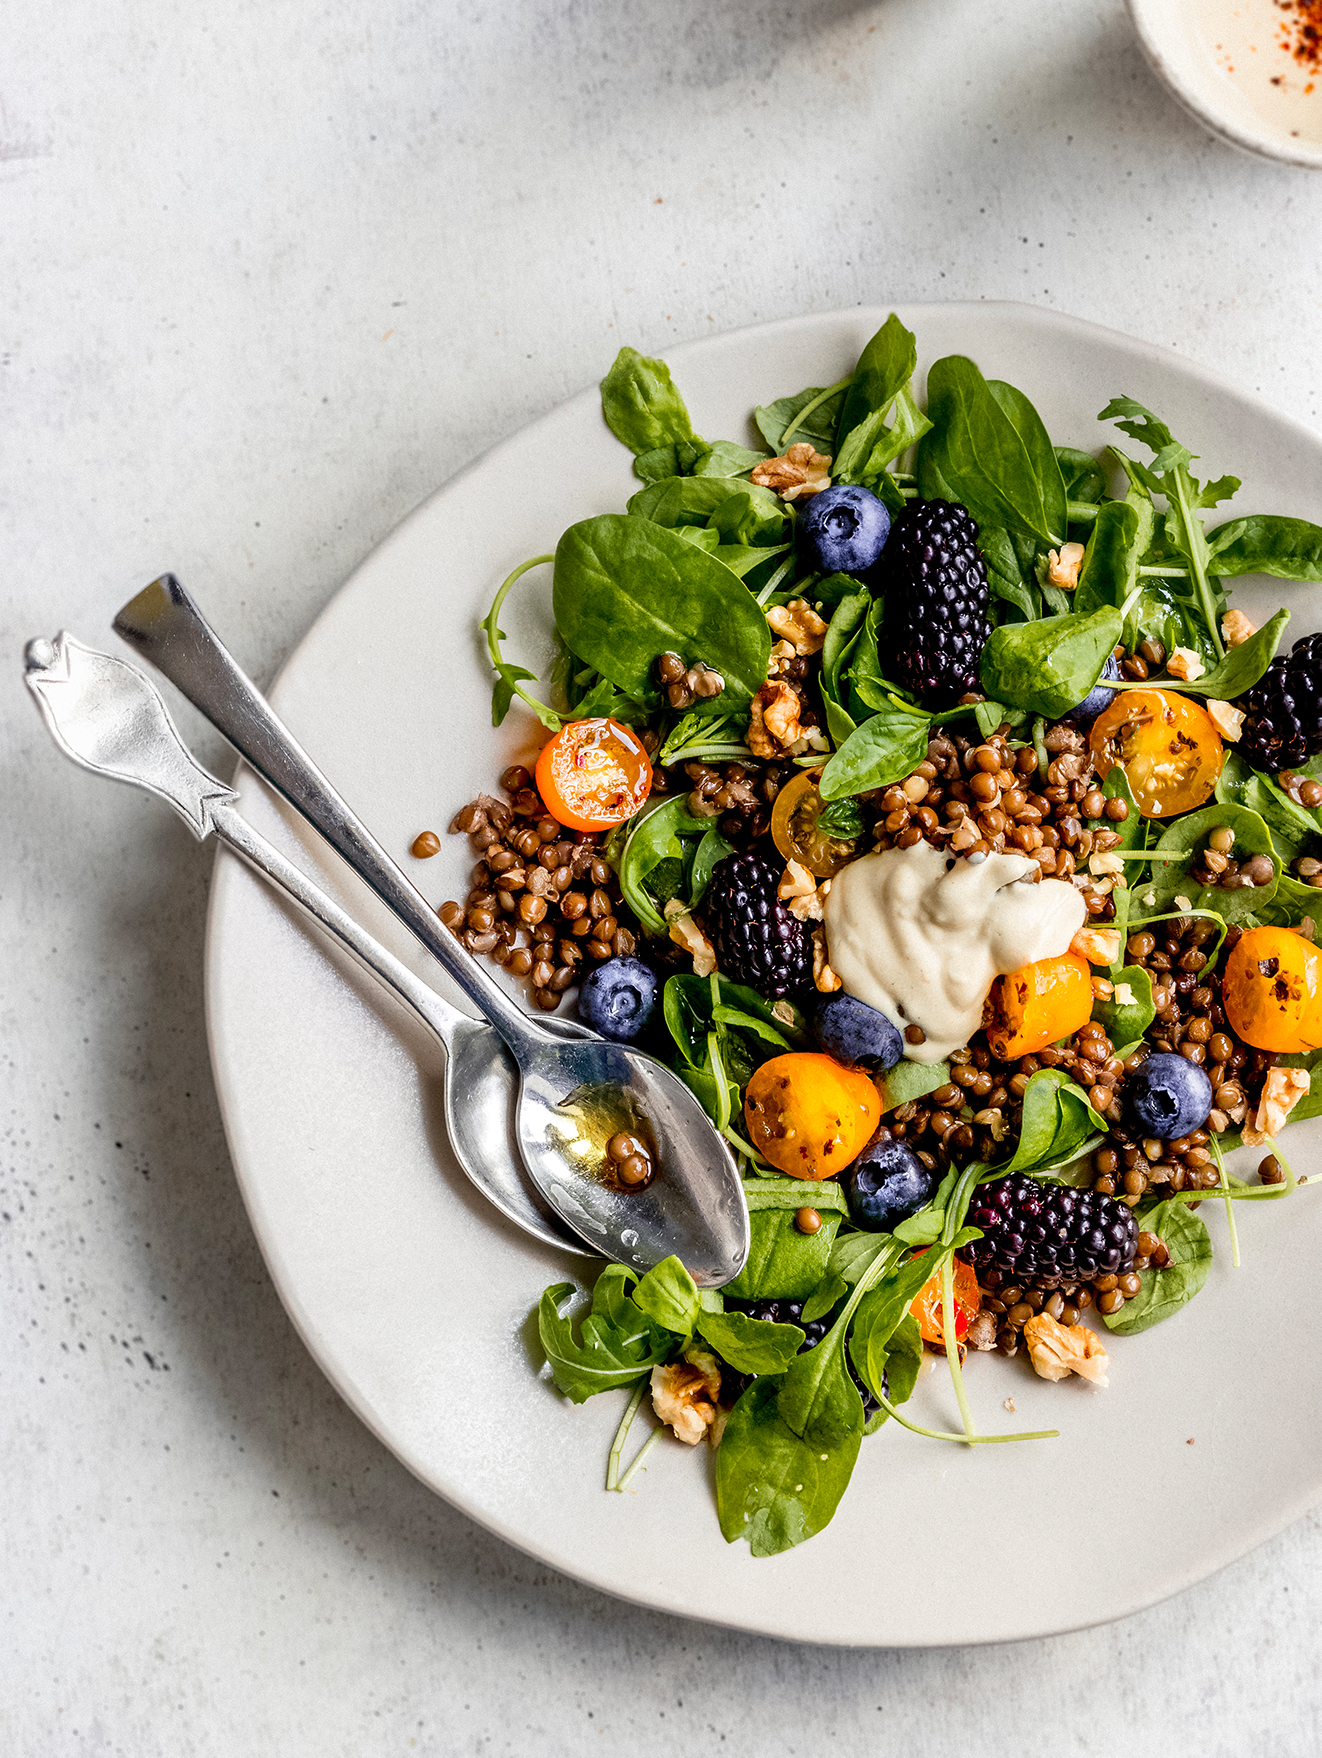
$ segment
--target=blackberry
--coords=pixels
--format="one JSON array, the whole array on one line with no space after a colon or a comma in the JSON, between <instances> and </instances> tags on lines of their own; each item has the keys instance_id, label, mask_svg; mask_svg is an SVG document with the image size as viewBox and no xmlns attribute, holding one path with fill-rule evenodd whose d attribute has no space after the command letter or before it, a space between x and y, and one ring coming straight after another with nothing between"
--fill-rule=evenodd
<instances>
[{"instance_id":1,"label":"blackberry","mask_svg":"<svg viewBox=\"0 0 1322 1758\"><path fill-rule=\"evenodd\" d=\"M723 974L755 987L768 997L779 999L810 984L813 972L812 944L808 929L794 917L777 896L780 873L769 861L752 853L734 853L716 864L704 904L704 916Z\"/></svg>"},{"instance_id":2,"label":"blackberry","mask_svg":"<svg viewBox=\"0 0 1322 1758\"><path fill-rule=\"evenodd\" d=\"M771 1299L751 1301L730 1299L726 1304L754 1319L775 1323L797 1325L805 1331L805 1342L800 1346L799 1353L815 1348L827 1334L832 1322L830 1315L805 1324L801 1316L803 1302ZM880 1408L853 1365L846 1346L844 1356L846 1368L862 1400L865 1422ZM734 1370L724 1365L722 1384L722 1401L726 1400L727 1387L737 1397L752 1379L752 1375L736 1374Z\"/></svg>"},{"instance_id":3,"label":"blackberry","mask_svg":"<svg viewBox=\"0 0 1322 1758\"><path fill-rule=\"evenodd\" d=\"M1015 1173L977 1189L967 1220L984 1235L965 1248L965 1254L976 1267L992 1266L1019 1281L1031 1281L1038 1287L1086 1281L1103 1274L1124 1274L1131 1269L1137 1252L1138 1226L1130 1209L1116 1200L1096 1192L1038 1182L1025 1174Z\"/></svg>"},{"instance_id":4,"label":"blackberry","mask_svg":"<svg viewBox=\"0 0 1322 1758\"><path fill-rule=\"evenodd\" d=\"M977 527L964 507L940 499L912 503L897 518L873 578L886 592L880 657L886 675L913 692L926 707L952 706L963 694L978 689L980 655L991 633L986 573L976 545Z\"/></svg>"},{"instance_id":5,"label":"blackberry","mask_svg":"<svg viewBox=\"0 0 1322 1758\"><path fill-rule=\"evenodd\" d=\"M1295 642L1289 656L1275 657L1260 681L1238 701L1246 716L1237 750L1257 769L1272 773L1303 764L1307 758L1322 751L1322 634L1312 634Z\"/></svg>"}]
</instances>

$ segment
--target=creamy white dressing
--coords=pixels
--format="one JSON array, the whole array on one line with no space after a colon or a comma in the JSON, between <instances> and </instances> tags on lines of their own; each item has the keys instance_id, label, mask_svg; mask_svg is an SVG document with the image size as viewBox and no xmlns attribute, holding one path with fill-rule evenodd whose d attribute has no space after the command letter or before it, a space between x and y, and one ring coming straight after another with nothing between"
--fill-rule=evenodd
<instances>
[{"instance_id":1,"label":"creamy white dressing","mask_svg":"<svg viewBox=\"0 0 1322 1758\"><path fill-rule=\"evenodd\" d=\"M1046 878L1035 884L1019 883L1036 865L1023 856L990 854L984 860L954 859L923 841L909 848L888 850L853 861L835 876L824 905L829 962L847 992L881 1011L903 1032L910 1026L920 1026L926 1041L916 1045L906 1042L905 1056L920 1063L938 1062L965 1044L981 1023L984 1000L996 976L1065 952L1087 913L1080 891L1062 881Z\"/></svg>"}]
</instances>

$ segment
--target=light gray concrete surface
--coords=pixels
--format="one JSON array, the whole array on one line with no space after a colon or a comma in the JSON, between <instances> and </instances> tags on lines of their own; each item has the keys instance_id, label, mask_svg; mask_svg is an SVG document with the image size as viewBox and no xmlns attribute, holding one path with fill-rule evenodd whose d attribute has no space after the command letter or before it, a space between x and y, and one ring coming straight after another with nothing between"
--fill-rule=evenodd
<instances>
[{"instance_id":1,"label":"light gray concrete surface","mask_svg":"<svg viewBox=\"0 0 1322 1758\"><path fill-rule=\"evenodd\" d=\"M731 1635L615 1604L529 1563L421 1489L342 1407L304 1353L271 1290L235 1190L209 1075L199 977L209 858L164 811L79 775L55 755L18 683L21 640L63 626L96 643L128 592L169 566L195 588L256 675L267 678L356 561L425 494L485 445L597 377L624 340L647 348L763 318L891 298L1023 298L1090 317L1215 365L1314 423L1322 389L1322 178L1237 156L1197 131L1145 71L1118 0L479 0L315 0L73 0L63 8L9 0L0 65L3 837L0 1461L5 1566L0 1745L7 1754L158 1756L732 1751L759 1757L802 1753L1315 1754L1321 1746L1322 1533L1312 1517L1224 1574L1133 1620L1088 1634L975 1652L829 1652ZM1280 1311L1245 1315L1262 1332L1309 1319L1315 1290L1282 1288ZM185 721L204 760L221 761L217 740ZM1161 1521L1162 1484L1149 1484L1148 1519Z\"/></svg>"}]
</instances>

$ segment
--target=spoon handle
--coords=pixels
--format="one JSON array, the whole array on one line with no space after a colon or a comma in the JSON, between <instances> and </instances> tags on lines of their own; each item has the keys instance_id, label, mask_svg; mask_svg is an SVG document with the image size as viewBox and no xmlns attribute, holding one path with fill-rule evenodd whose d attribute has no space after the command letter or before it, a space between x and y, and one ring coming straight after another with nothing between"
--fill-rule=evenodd
<instances>
[{"instance_id":1,"label":"spoon handle","mask_svg":"<svg viewBox=\"0 0 1322 1758\"><path fill-rule=\"evenodd\" d=\"M376 895L420 940L517 1055L539 1048L547 1038L439 921L432 908L325 778L240 668L176 578L167 573L139 593L115 617L113 628L161 671L234 747L249 765L314 826Z\"/></svg>"}]
</instances>

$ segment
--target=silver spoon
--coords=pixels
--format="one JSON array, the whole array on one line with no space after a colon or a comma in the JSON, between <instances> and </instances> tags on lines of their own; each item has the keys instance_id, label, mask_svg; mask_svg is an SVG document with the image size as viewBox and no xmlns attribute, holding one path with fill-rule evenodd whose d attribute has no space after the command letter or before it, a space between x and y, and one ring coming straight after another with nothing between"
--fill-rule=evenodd
<instances>
[{"instance_id":1,"label":"silver spoon","mask_svg":"<svg viewBox=\"0 0 1322 1758\"><path fill-rule=\"evenodd\" d=\"M444 1112L455 1157L474 1186L517 1226L550 1246L582 1255L595 1255L553 1212L523 1172L513 1123L518 1070L493 1029L454 1008L363 929L238 813L233 790L201 768L183 744L156 687L141 672L119 659L89 649L64 632L53 641L33 640L26 650L27 681L55 741L70 758L96 774L138 785L169 802L201 841L213 832L348 950L433 1032L445 1049ZM569 1021L547 1021L552 1028L576 1036L585 1029Z\"/></svg>"},{"instance_id":2,"label":"silver spoon","mask_svg":"<svg viewBox=\"0 0 1322 1758\"><path fill-rule=\"evenodd\" d=\"M522 1075L514 1124L525 1167L553 1210L600 1253L640 1269L676 1254L700 1286L721 1286L739 1273L749 1248L748 1212L737 1168L727 1145L688 1088L655 1058L589 1034L570 1041L530 1018L441 924L430 906L326 780L240 669L177 581L167 574L122 608L113 626L168 677L261 775L319 830L355 871L437 959L509 1046ZM601 1180L605 1140L618 1130L652 1135L658 1172L647 1185L626 1191Z\"/></svg>"}]
</instances>

